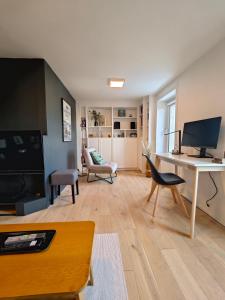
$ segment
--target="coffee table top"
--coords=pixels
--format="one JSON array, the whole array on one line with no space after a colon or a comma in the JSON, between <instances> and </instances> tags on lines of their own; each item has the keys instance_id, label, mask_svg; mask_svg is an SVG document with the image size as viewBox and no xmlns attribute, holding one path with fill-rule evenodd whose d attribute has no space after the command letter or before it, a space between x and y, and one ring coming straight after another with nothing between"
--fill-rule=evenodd
<instances>
[{"instance_id":1,"label":"coffee table top","mask_svg":"<svg viewBox=\"0 0 225 300\"><path fill-rule=\"evenodd\" d=\"M0 267L1 265L0 280L1 285L0 292L0 298L37 295L60 294L72 293L76 294L80 292L86 285L89 277L93 239L94 235L94 222L85 221L83 222L70 222L48 223L20 224L0 225L0 232L17 231L55 229L56 233L54 238L48 249L42 252L29 254L22 254L4 255L0 256Z\"/></svg>"}]
</instances>

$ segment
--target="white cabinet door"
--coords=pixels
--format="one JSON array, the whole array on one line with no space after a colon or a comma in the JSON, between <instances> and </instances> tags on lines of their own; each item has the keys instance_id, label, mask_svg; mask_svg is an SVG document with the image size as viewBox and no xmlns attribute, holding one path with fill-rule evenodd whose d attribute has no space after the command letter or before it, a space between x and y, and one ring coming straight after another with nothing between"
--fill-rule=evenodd
<instances>
[{"instance_id":1,"label":"white cabinet door","mask_svg":"<svg viewBox=\"0 0 225 300\"><path fill-rule=\"evenodd\" d=\"M99 142L99 138L89 138L88 141L88 147L91 148L92 148L92 147L96 149L96 151L100 152Z\"/></svg>"},{"instance_id":2,"label":"white cabinet door","mask_svg":"<svg viewBox=\"0 0 225 300\"><path fill-rule=\"evenodd\" d=\"M125 138L114 138L113 141L113 156L112 154L113 160L114 162L118 163L118 168L126 168L125 159L126 155L125 142Z\"/></svg>"},{"instance_id":3,"label":"white cabinet door","mask_svg":"<svg viewBox=\"0 0 225 300\"><path fill-rule=\"evenodd\" d=\"M112 161L112 138L99 138L99 149L100 147L99 151L100 153L104 159L104 160L109 162Z\"/></svg>"},{"instance_id":4,"label":"white cabinet door","mask_svg":"<svg viewBox=\"0 0 225 300\"><path fill-rule=\"evenodd\" d=\"M137 168L137 138L114 138L113 141L113 161L117 162L119 168Z\"/></svg>"},{"instance_id":5,"label":"white cabinet door","mask_svg":"<svg viewBox=\"0 0 225 300\"><path fill-rule=\"evenodd\" d=\"M125 153L126 151L125 160L125 164L126 168L137 168L138 158L138 149L137 138L126 138L125 141Z\"/></svg>"}]
</instances>

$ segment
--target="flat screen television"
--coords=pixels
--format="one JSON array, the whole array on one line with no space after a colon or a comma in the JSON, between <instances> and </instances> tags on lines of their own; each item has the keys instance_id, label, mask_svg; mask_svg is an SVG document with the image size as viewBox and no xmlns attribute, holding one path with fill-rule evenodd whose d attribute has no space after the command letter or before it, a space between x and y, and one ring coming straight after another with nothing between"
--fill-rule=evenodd
<instances>
[{"instance_id":1,"label":"flat screen television","mask_svg":"<svg viewBox=\"0 0 225 300\"><path fill-rule=\"evenodd\" d=\"M221 124L222 117L216 117L214 118L204 119L191 122L184 123L183 133L182 140L182 146L184 146L200 148L200 154L198 155L193 155L191 156L200 157L207 157L206 152L206 148L216 149L218 141Z\"/></svg>"},{"instance_id":2,"label":"flat screen television","mask_svg":"<svg viewBox=\"0 0 225 300\"><path fill-rule=\"evenodd\" d=\"M0 131L0 173L38 173L44 171L43 150L43 146L42 137L41 131L35 130L33 131Z\"/></svg>"}]
</instances>

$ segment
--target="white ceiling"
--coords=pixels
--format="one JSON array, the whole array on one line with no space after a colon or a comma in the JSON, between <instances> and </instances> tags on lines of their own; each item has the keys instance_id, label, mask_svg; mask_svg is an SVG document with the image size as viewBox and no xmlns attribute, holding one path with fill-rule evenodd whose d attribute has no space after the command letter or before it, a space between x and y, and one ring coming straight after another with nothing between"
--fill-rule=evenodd
<instances>
[{"instance_id":1,"label":"white ceiling","mask_svg":"<svg viewBox=\"0 0 225 300\"><path fill-rule=\"evenodd\" d=\"M116 99L135 99L155 92L211 48L225 36L225 0L219 0L65 0L0 0L0 57L30 57L45 58L53 69L62 80L74 97L79 100L104 100L109 103ZM106 85L109 77L126 78L126 87L122 90L112 90Z\"/></svg>"}]
</instances>

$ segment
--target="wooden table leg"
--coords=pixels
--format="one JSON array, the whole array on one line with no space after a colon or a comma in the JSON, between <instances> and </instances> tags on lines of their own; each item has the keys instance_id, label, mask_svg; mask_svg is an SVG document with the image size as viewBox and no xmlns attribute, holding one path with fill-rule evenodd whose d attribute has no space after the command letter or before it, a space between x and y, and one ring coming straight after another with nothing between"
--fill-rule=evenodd
<instances>
[{"instance_id":1,"label":"wooden table leg","mask_svg":"<svg viewBox=\"0 0 225 300\"><path fill-rule=\"evenodd\" d=\"M94 280L93 276L92 267L90 267L90 277L88 283L89 286L93 286L94 284Z\"/></svg>"},{"instance_id":2,"label":"wooden table leg","mask_svg":"<svg viewBox=\"0 0 225 300\"><path fill-rule=\"evenodd\" d=\"M178 165L175 165L175 174L178 175Z\"/></svg>"},{"instance_id":3,"label":"wooden table leg","mask_svg":"<svg viewBox=\"0 0 225 300\"><path fill-rule=\"evenodd\" d=\"M196 211L197 201L198 184L199 172L197 168L195 170L195 174L194 191L192 201L191 219L191 235L190 233L191 238L194 238L195 222Z\"/></svg>"}]
</instances>

